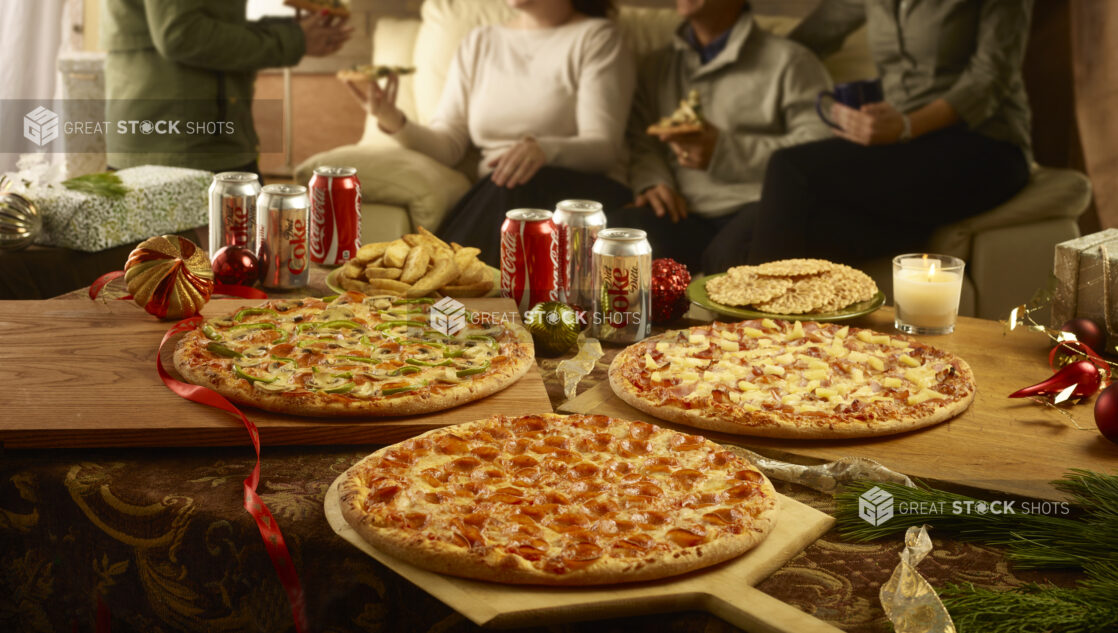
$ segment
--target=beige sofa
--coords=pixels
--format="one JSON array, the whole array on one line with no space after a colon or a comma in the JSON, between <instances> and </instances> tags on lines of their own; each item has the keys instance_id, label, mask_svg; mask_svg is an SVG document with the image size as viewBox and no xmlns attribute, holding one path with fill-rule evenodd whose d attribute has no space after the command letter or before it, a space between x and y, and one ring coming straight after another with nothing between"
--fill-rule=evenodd
<instances>
[{"instance_id":1,"label":"beige sofa","mask_svg":"<svg viewBox=\"0 0 1118 633\"><path fill-rule=\"evenodd\" d=\"M1025 191L998 209L938 231L927 246L928 251L952 254L968 261L968 275L961 312L992 318L1000 318L1010 306L1024 302L1048 275L1054 244L1079 235L1075 219L1085 210L1090 198L1089 181L1076 171L1039 168ZM399 147L381 132L371 117L361 142L314 155L297 168L297 181L306 182L317 165L347 165L357 167L363 190L363 237L367 242L391 239L418 226L436 230L447 211L470 186L478 155L470 154L454 169L425 156ZM397 103L410 119L426 123L435 111L451 60L461 39L475 26L506 20L511 14L504 0L424 0L420 20L380 18L373 35L373 64L416 66L416 74L402 79ZM638 56L666 46L679 19L673 10L623 7L617 20ZM841 50L823 61L836 83L875 76L863 30L852 35ZM757 16L759 25L780 34L789 32L798 20L787 16ZM888 293L892 273L886 262L868 262L866 266Z\"/></svg>"}]
</instances>

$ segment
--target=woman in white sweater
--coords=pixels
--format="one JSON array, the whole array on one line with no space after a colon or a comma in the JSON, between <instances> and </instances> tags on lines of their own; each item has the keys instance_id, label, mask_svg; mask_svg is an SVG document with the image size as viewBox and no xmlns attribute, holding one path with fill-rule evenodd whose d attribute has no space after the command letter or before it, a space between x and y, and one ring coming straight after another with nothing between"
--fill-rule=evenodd
<instances>
[{"instance_id":1,"label":"woman in white sweater","mask_svg":"<svg viewBox=\"0 0 1118 633\"><path fill-rule=\"evenodd\" d=\"M454 207L438 232L441 238L479 247L490 265L499 259L499 231L506 211L515 208L553 208L558 201L569 198L594 199L613 209L633 199L625 181L627 158L623 135L635 84L634 62L610 16L614 10L610 0L506 0L517 13L508 23L474 28L462 42L453 61L436 114L426 126L410 120L395 106L398 77L390 76L383 88L372 82L365 94L353 89L383 130L403 146L452 166L458 163L472 144L480 149L479 181Z\"/></svg>"}]
</instances>

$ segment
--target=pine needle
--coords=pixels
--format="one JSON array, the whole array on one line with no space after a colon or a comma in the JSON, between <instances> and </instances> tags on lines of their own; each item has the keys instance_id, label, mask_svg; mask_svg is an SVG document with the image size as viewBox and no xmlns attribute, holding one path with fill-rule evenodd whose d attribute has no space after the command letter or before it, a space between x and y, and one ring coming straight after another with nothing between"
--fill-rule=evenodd
<instances>
[{"instance_id":1,"label":"pine needle","mask_svg":"<svg viewBox=\"0 0 1118 633\"><path fill-rule=\"evenodd\" d=\"M65 188L81 193L114 199L122 197L130 191L122 182L118 175L109 172L84 175L72 178L61 183Z\"/></svg>"}]
</instances>

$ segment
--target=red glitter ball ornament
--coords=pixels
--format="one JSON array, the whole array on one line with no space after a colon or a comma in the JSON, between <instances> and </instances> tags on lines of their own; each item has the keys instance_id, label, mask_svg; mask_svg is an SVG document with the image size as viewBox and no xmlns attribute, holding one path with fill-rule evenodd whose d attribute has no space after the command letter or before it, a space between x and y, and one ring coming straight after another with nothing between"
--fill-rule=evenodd
<instances>
[{"instance_id":1,"label":"red glitter ball ornament","mask_svg":"<svg viewBox=\"0 0 1118 633\"><path fill-rule=\"evenodd\" d=\"M222 248L215 253L212 264L215 279L221 284L251 286L258 280L259 270L258 259L252 251L243 247L230 245Z\"/></svg>"},{"instance_id":2,"label":"red glitter ball ornament","mask_svg":"<svg viewBox=\"0 0 1118 633\"><path fill-rule=\"evenodd\" d=\"M1109 386L1100 393L1095 403L1094 416L1098 428L1102 435L1112 442L1118 444L1118 382Z\"/></svg>"},{"instance_id":3,"label":"red glitter ball ornament","mask_svg":"<svg viewBox=\"0 0 1118 633\"><path fill-rule=\"evenodd\" d=\"M652 323L659 324L666 324L678 319L686 312L688 305L685 291L691 280L691 275L686 266L670 258L661 258L652 261L651 286Z\"/></svg>"}]
</instances>

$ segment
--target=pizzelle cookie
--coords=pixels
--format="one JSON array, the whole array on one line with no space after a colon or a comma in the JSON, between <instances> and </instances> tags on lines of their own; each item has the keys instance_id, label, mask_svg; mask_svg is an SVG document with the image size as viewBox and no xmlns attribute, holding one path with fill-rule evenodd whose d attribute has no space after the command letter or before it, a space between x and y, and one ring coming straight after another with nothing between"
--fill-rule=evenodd
<instances>
[{"instance_id":1,"label":"pizzelle cookie","mask_svg":"<svg viewBox=\"0 0 1118 633\"><path fill-rule=\"evenodd\" d=\"M870 300L879 292L873 280L863 272L848 266L818 259L791 259L771 262L756 266L740 266L729 269L725 275L712 278L706 282L707 294L713 302L728 306L750 306L758 311L781 315L817 314L837 311L856 303Z\"/></svg>"},{"instance_id":2,"label":"pizzelle cookie","mask_svg":"<svg viewBox=\"0 0 1118 633\"><path fill-rule=\"evenodd\" d=\"M733 306L743 306L768 301L784 295L792 286L792 281L784 278L768 277L760 277L742 269L749 268L744 266L731 269L727 275L709 280L706 285L707 294L716 302Z\"/></svg>"},{"instance_id":3,"label":"pizzelle cookie","mask_svg":"<svg viewBox=\"0 0 1118 633\"><path fill-rule=\"evenodd\" d=\"M348 523L371 545L402 560L436 572L504 583L555 585L595 585L648 580L685 573L739 556L763 540L773 526L778 498L767 478L744 458L700 436L685 434L644 423L593 415L540 414L517 417L498 416L436 430L380 450L350 468L339 487L341 510Z\"/></svg>"}]
</instances>

